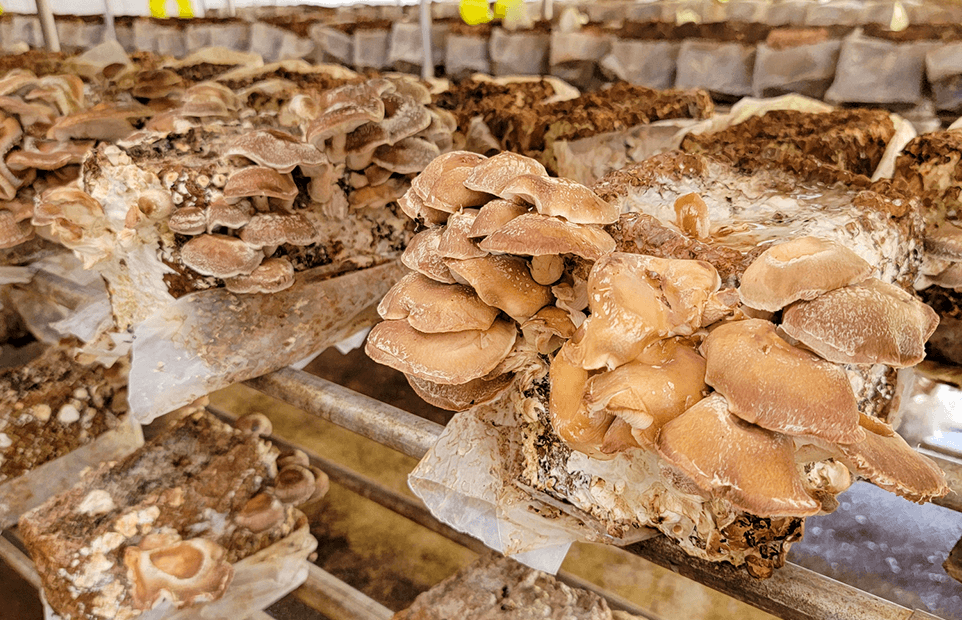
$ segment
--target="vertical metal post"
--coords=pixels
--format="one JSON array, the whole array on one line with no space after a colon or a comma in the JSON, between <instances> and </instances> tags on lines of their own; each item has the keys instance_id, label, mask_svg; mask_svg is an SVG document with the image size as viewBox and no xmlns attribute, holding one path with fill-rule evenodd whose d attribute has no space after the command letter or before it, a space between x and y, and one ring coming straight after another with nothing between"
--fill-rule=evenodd
<instances>
[{"instance_id":1,"label":"vertical metal post","mask_svg":"<svg viewBox=\"0 0 962 620\"><path fill-rule=\"evenodd\" d=\"M228 17L236 17L236 7L235 0L226 0L227 12Z\"/></svg>"},{"instance_id":2,"label":"vertical metal post","mask_svg":"<svg viewBox=\"0 0 962 620\"><path fill-rule=\"evenodd\" d=\"M428 80L434 78L434 65L432 45L432 27L431 0L421 0L419 14L422 38L422 78Z\"/></svg>"},{"instance_id":3,"label":"vertical metal post","mask_svg":"<svg viewBox=\"0 0 962 620\"><path fill-rule=\"evenodd\" d=\"M553 0L542 0L542 19L545 21L550 21L553 17Z\"/></svg>"},{"instance_id":4,"label":"vertical metal post","mask_svg":"<svg viewBox=\"0 0 962 620\"><path fill-rule=\"evenodd\" d=\"M60 52L61 50L58 33L54 17L48 0L35 0L37 12L39 18L46 49L53 52Z\"/></svg>"},{"instance_id":5,"label":"vertical metal post","mask_svg":"<svg viewBox=\"0 0 962 620\"><path fill-rule=\"evenodd\" d=\"M104 12L105 40L117 40L115 21L113 12L111 8L111 4L110 0L103 0L104 8L103 7Z\"/></svg>"}]
</instances>

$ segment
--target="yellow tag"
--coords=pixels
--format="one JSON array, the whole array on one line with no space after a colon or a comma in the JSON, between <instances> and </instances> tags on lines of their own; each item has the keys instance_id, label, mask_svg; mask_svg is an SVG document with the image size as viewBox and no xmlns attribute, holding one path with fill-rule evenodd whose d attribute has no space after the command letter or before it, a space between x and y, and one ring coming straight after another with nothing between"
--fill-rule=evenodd
<instances>
[{"instance_id":1,"label":"yellow tag","mask_svg":"<svg viewBox=\"0 0 962 620\"><path fill-rule=\"evenodd\" d=\"M497 0L494 6L494 17L501 19L508 17L516 17L523 9L523 0Z\"/></svg>"},{"instance_id":2,"label":"yellow tag","mask_svg":"<svg viewBox=\"0 0 962 620\"><path fill-rule=\"evenodd\" d=\"M460 0L459 9L460 15L463 21L469 25L477 25L490 22L494 16L490 9L486 0Z\"/></svg>"},{"instance_id":3,"label":"yellow tag","mask_svg":"<svg viewBox=\"0 0 962 620\"><path fill-rule=\"evenodd\" d=\"M150 13L153 18L164 18L168 17L166 6L166 0L148 0ZM194 17L194 12L190 0L176 0L178 11L178 17L183 18L190 18Z\"/></svg>"},{"instance_id":4,"label":"yellow tag","mask_svg":"<svg viewBox=\"0 0 962 620\"><path fill-rule=\"evenodd\" d=\"M194 18L194 12L190 0L177 0L177 3L179 15L180 18Z\"/></svg>"}]
</instances>

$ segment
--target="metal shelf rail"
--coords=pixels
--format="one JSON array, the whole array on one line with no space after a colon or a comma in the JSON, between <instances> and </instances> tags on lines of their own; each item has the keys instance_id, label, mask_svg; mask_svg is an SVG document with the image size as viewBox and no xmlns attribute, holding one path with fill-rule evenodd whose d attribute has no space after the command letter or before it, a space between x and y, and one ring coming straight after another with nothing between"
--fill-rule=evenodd
<instances>
[{"instance_id":1,"label":"metal shelf rail","mask_svg":"<svg viewBox=\"0 0 962 620\"><path fill-rule=\"evenodd\" d=\"M623 552L632 553L786 620L921 620L937 618L925 611L909 609L789 562L768 580L754 580L741 570L689 557L662 536L624 548ZM419 458L434 444L443 426L300 370L288 368L245 382L249 387L412 457ZM271 440L282 449L299 448L336 483L470 549L481 552L484 545L436 520L418 500L403 496L354 471L280 437L272 436ZM391 611L314 565L307 582L291 596L327 617L348 620L391 618ZM0 537L0 558L37 589L40 581L29 559L17 544L15 532L6 532L6 538ZM571 585L591 590L607 598L612 608L656 620L651 614L591 583L562 571L558 577ZM938 502L948 508L962 511L962 464L931 454L947 472L953 492ZM229 421L236 417L234 413L215 409L214 413ZM254 620L269 620L270 615L261 612L250 617Z\"/></svg>"}]
</instances>

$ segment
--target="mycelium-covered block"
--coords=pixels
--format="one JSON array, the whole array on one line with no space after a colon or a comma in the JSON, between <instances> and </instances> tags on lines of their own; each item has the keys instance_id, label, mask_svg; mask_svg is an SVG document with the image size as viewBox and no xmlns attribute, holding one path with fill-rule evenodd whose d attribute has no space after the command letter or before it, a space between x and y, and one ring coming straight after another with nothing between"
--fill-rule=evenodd
<instances>
[{"instance_id":1,"label":"mycelium-covered block","mask_svg":"<svg viewBox=\"0 0 962 620\"><path fill-rule=\"evenodd\" d=\"M386 320L371 331L366 349L371 358L401 370L425 400L460 412L411 476L411 486L441 518L507 554L531 552L521 557L531 564L554 571L572 539L625 544L660 530L692 555L713 561L729 561L762 578L783 563L791 544L802 536L804 517L834 510L837 496L858 476L917 502L947 493L941 471L900 439L886 422L897 406L897 368L914 365L937 321L933 311L906 292L918 274L922 245L919 206L886 185L875 191L841 184L848 176L836 169L831 181L760 164L748 173L721 159L671 152L607 176L593 190L569 181L548 178L535 161L508 152L483 160L454 152L437 160L414 183L403 203L406 213L429 226L416 236L403 260L419 274L396 286L378 309ZM470 303L476 323L455 323L451 308ZM461 210L436 211L429 204L462 204ZM463 177L460 190L445 180Z\"/></svg>"},{"instance_id":2,"label":"mycelium-covered block","mask_svg":"<svg viewBox=\"0 0 962 620\"><path fill-rule=\"evenodd\" d=\"M133 618L188 618L206 614L238 618L265 607L301 583L307 577L307 556L316 548L304 515L294 507L317 492L315 478L287 464L278 472L277 451L252 430L236 430L202 412L189 416L124 459L100 467L68 491L54 497L21 518L19 526L27 549L38 567L49 617L67 620L125 620Z\"/></svg>"},{"instance_id":3,"label":"mycelium-covered block","mask_svg":"<svg viewBox=\"0 0 962 620\"><path fill-rule=\"evenodd\" d=\"M48 347L39 357L23 365L0 372L0 527L6 528L16 523L18 516L54 495L66 490L76 482L77 472L105 461L122 457L140 446L143 440L139 427L128 414L126 385L127 363L122 361L108 369L96 364L82 364L74 360L72 346Z\"/></svg>"}]
</instances>

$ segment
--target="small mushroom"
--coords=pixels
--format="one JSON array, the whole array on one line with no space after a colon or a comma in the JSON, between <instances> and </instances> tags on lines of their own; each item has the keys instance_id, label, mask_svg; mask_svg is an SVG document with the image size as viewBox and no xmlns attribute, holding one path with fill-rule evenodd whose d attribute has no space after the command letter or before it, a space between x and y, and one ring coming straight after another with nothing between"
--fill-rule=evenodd
<instances>
[{"instance_id":1,"label":"small mushroom","mask_svg":"<svg viewBox=\"0 0 962 620\"><path fill-rule=\"evenodd\" d=\"M316 489L314 476L310 470L298 465L289 465L280 470L274 481L274 495L281 503L296 506L304 503L312 497Z\"/></svg>"},{"instance_id":2,"label":"small mushroom","mask_svg":"<svg viewBox=\"0 0 962 620\"><path fill-rule=\"evenodd\" d=\"M486 375L495 369L513 349L516 337L515 325L503 320L496 320L489 329L432 334L425 334L416 330L405 320L389 320L375 325L368 337L365 351L372 360L413 376L440 384L463 384Z\"/></svg>"},{"instance_id":3,"label":"small mushroom","mask_svg":"<svg viewBox=\"0 0 962 620\"><path fill-rule=\"evenodd\" d=\"M414 328L423 333L436 333L468 330L485 330L490 328L499 314L498 310L484 303L471 288L458 284L442 284L417 272L405 276L389 290L378 306L378 313L383 319L390 320L405 319Z\"/></svg>"},{"instance_id":4,"label":"small mushroom","mask_svg":"<svg viewBox=\"0 0 962 620\"><path fill-rule=\"evenodd\" d=\"M389 171L400 174L410 174L420 172L433 160L440 154L438 147L425 139L414 137L407 137L391 145L382 145L375 148L372 158L373 163Z\"/></svg>"},{"instance_id":5,"label":"small mushroom","mask_svg":"<svg viewBox=\"0 0 962 620\"><path fill-rule=\"evenodd\" d=\"M616 417L603 409L590 412L584 405L584 398L590 373L576 360L582 356L576 352L577 342L569 341L562 346L550 365L549 378L551 387L549 397L549 416L552 428L557 435L571 448L592 456L604 457L601 447L606 433Z\"/></svg>"},{"instance_id":6,"label":"small mushroom","mask_svg":"<svg viewBox=\"0 0 962 620\"><path fill-rule=\"evenodd\" d=\"M526 262L519 257L503 255L490 255L483 257L463 260L447 259L445 263L454 275L464 281L474 289L482 301L489 305L500 309L520 323L535 315L539 310L553 301L553 297L549 288L539 284L531 278Z\"/></svg>"},{"instance_id":7,"label":"small mushroom","mask_svg":"<svg viewBox=\"0 0 962 620\"><path fill-rule=\"evenodd\" d=\"M318 241L318 231L307 217L300 213L290 214L268 213L262 213L253 216L248 224L241 229L240 239L254 247L276 246L286 244L306 246Z\"/></svg>"},{"instance_id":8,"label":"small mushroom","mask_svg":"<svg viewBox=\"0 0 962 620\"><path fill-rule=\"evenodd\" d=\"M586 186L568 179L528 174L524 174L517 177L504 186L497 195L504 199L527 202L534 205L538 213L547 216L564 218L568 222L576 224L610 224L616 222L620 215L619 208L604 201Z\"/></svg>"},{"instance_id":9,"label":"small mushroom","mask_svg":"<svg viewBox=\"0 0 962 620\"><path fill-rule=\"evenodd\" d=\"M522 175L533 175L539 177L548 177L547 171L544 166L535 159L504 150L476 165L474 172L465 179L465 186L475 191L500 196L507 185Z\"/></svg>"},{"instance_id":10,"label":"small mushroom","mask_svg":"<svg viewBox=\"0 0 962 620\"><path fill-rule=\"evenodd\" d=\"M525 205L501 199L495 199L483 205L480 209L467 236L471 238L486 237L502 227L513 219L528 212L529 208Z\"/></svg>"},{"instance_id":11,"label":"small mushroom","mask_svg":"<svg viewBox=\"0 0 962 620\"><path fill-rule=\"evenodd\" d=\"M393 178L378 186L366 186L349 193L349 204L353 209L370 208L381 208L400 199L407 191L406 183L403 179Z\"/></svg>"},{"instance_id":12,"label":"small mushroom","mask_svg":"<svg viewBox=\"0 0 962 620\"><path fill-rule=\"evenodd\" d=\"M794 347L777 335L773 323L759 319L729 322L714 329L701 346L707 361L706 382L726 397L730 411L747 421L769 430L787 434L817 437L833 442L850 443L862 440L864 435L858 425L858 405L850 383L843 369L807 351Z\"/></svg>"},{"instance_id":13,"label":"small mushroom","mask_svg":"<svg viewBox=\"0 0 962 620\"><path fill-rule=\"evenodd\" d=\"M710 223L708 207L702 198L696 193L690 193L679 197L674 204L677 225L685 234L700 240L708 238L710 233Z\"/></svg>"},{"instance_id":14,"label":"small mushroom","mask_svg":"<svg viewBox=\"0 0 962 620\"><path fill-rule=\"evenodd\" d=\"M234 520L238 525L247 529L256 534L270 529L284 522L286 518L286 512L282 503L271 493L262 492L250 498L239 512L235 515Z\"/></svg>"},{"instance_id":15,"label":"small mushroom","mask_svg":"<svg viewBox=\"0 0 962 620\"><path fill-rule=\"evenodd\" d=\"M781 327L786 333L826 359L841 364L884 364L898 368L912 366L920 362L925 354L925 343L937 327L939 319L934 310L897 286L872 278L859 284L843 287L826 293L811 301L799 301L785 310Z\"/></svg>"},{"instance_id":16,"label":"small mushroom","mask_svg":"<svg viewBox=\"0 0 962 620\"><path fill-rule=\"evenodd\" d=\"M679 469L699 487L713 496L720 497L751 514L761 517L812 516L820 511L821 505L806 493L794 458L794 442L788 437L749 424L730 414L725 398L716 393L700 401L662 428L658 440L658 452L665 460Z\"/></svg>"},{"instance_id":17,"label":"small mushroom","mask_svg":"<svg viewBox=\"0 0 962 620\"><path fill-rule=\"evenodd\" d=\"M387 144L395 144L403 139L414 135L428 127L431 122L431 117L426 108L414 99L396 92L387 92L381 95L385 110L384 118L379 124L387 133Z\"/></svg>"},{"instance_id":18,"label":"small mushroom","mask_svg":"<svg viewBox=\"0 0 962 620\"><path fill-rule=\"evenodd\" d=\"M259 197L276 198L286 202L293 201L298 194L298 190L290 174L283 174L271 168L262 166L252 166L236 172L229 177L224 188L224 199L235 202L243 198L252 197Z\"/></svg>"},{"instance_id":19,"label":"small mushroom","mask_svg":"<svg viewBox=\"0 0 962 620\"><path fill-rule=\"evenodd\" d=\"M547 255L574 254L590 260L597 260L606 254L613 252L616 246L614 239L599 227L572 223L558 218L536 213L525 213L514 218L480 242L479 248L488 252L496 252L519 255L530 255L534 256Z\"/></svg>"},{"instance_id":20,"label":"small mushroom","mask_svg":"<svg viewBox=\"0 0 962 620\"><path fill-rule=\"evenodd\" d=\"M219 278L230 278L251 273L261 262L264 256L260 249L254 247L238 238L216 234L202 234L187 241L181 249L181 260L183 264L198 273Z\"/></svg>"},{"instance_id":21,"label":"small mushroom","mask_svg":"<svg viewBox=\"0 0 962 620\"><path fill-rule=\"evenodd\" d=\"M248 275L242 275L226 279L225 284L228 291L239 294L249 294L258 293L267 294L279 292L291 287L295 283L294 267L286 257L274 257L265 260Z\"/></svg>"},{"instance_id":22,"label":"small mushroom","mask_svg":"<svg viewBox=\"0 0 962 620\"><path fill-rule=\"evenodd\" d=\"M568 312L556 306L545 306L533 316L520 325L526 340L535 344L539 353L546 355L555 351L574 335L576 329L569 316Z\"/></svg>"},{"instance_id":23,"label":"small mushroom","mask_svg":"<svg viewBox=\"0 0 962 620\"><path fill-rule=\"evenodd\" d=\"M307 501L312 502L321 499L326 496L330 488L330 480L328 475L318 467L312 466L307 467L313 475L315 480L315 488L313 493Z\"/></svg>"},{"instance_id":24,"label":"small mushroom","mask_svg":"<svg viewBox=\"0 0 962 620\"><path fill-rule=\"evenodd\" d=\"M273 430L272 424L269 418L261 412L253 412L240 417L236 421L234 425L237 429L259 436L269 436Z\"/></svg>"},{"instance_id":25,"label":"small mushroom","mask_svg":"<svg viewBox=\"0 0 962 620\"><path fill-rule=\"evenodd\" d=\"M809 300L829 291L863 280L871 273L872 267L863 259L847 248L833 241L815 237L802 237L770 248L758 256L747 268L741 278L739 293L744 304L752 308L774 312L797 300Z\"/></svg>"},{"instance_id":26,"label":"small mushroom","mask_svg":"<svg viewBox=\"0 0 962 620\"><path fill-rule=\"evenodd\" d=\"M250 203L243 201L235 203L229 203L222 199L216 199L209 204L206 214L208 233L219 227L234 229L238 229L244 227L251 221L253 213Z\"/></svg>"},{"instance_id":27,"label":"small mushroom","mask_svg":"<svg viewBox=\"0 0 962 620\"><path fill-rule=\"evenodd\" d=\"M225 560L227 552L222 546L211 540L196 538L155 547L148 545L147 539L138 546L127 547L124 552L124 564L127 569L127 579L132 585L131 596L134 607L140 610L149 610L163 597L168 598L176 608L217 600L222 597L233 577L233 567Z\"/></svg>"},{"instance_id":28,"label":"small mushroom","mask_svg":"<svg viewBox=\"0 0 962 620\"><path fill-rule=\"evenodd\" d=\"M432 227L417 233L409 242L401 257L402 264L410 269L441 283L454 284L456 281L447 265L444 258L439 253L438 248L443 231L443 227Z\"/></svg>"},{"instance_id":29,"label":"small mushroom","mask_svg":"<svg viewBox=\"0 0 962 620\"><path fill-rule=\"evenodd\" d=\"M430 404L449 411L463 411L475 406L493 401L505 391L512 383L515 375L506 372L491 379L483 377L471 380L466 383L455 385L447 385L435 383L412 375L406 375L407 381L418 396Z\"/></svg>"},{"instance_id":30,"label":"small mushroom","mask_svg":"<svg viewBox=\"0 0 962 620\"><path fill-rule=\"evenodd\" d=\"M168 220L168 226L170 230L176 233L186 235L197 235L205 233L208 227L207 215L203 208L197 207L186 207L177 210L172 214Z\"/></svg>"},{"instance_id":31,"label":"small mushroom","mask_svg":"<svg viewBox=\"0 0 962 620\"><path fill-rule=\"evenodd\" d=\"M298 449L294 449L283 453L277 458L276 463L278 470L280 470L291 465L299 465L308 468L310 467L310 459L304 451Z\"/></svg>"}]
</instances>

